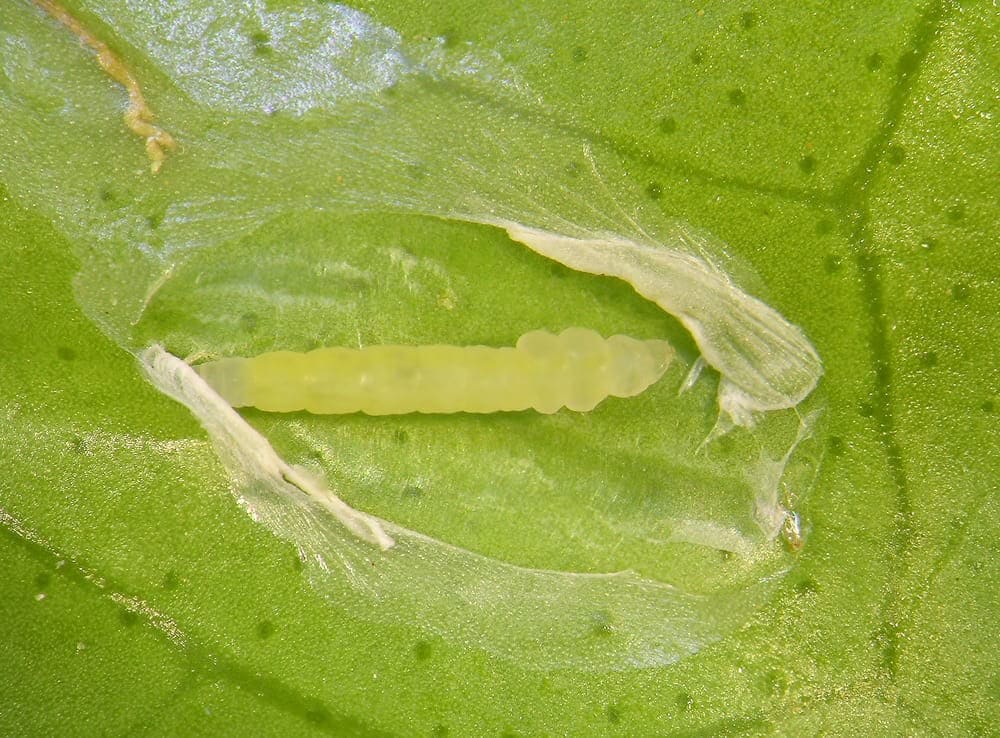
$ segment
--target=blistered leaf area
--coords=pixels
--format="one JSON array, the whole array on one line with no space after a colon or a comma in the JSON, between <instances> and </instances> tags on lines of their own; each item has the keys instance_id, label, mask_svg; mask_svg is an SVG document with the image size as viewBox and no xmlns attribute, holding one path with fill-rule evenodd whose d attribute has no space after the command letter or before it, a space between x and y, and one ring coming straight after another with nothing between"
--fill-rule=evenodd
<instances>
[{"instance_id":1,"label":"blistered leaf area","mask_svg":"<svg viewBox=\"0 0 1000 738\"><path fill-rule=\"evenodd\" d=\"M107 337L131 354L156 387L186 405L203 425L231 478L233 494L261 524L298 547L308 579L333 607L376 622L409 625L534 668L619 669L670 664L737 628L770 595L803 539L796 507L815 477L820 360L804 331L742 285L721 243L697 225L667 217L660 204L638 197L617 153L574 132L496 51L431 38L411 40L360 11L329 2L283 8L257 0L209 13L204 3L98 0L86 5L88 27L110 36L139 79L159 125L176 143L153 175L141 147L121 123L127 93L93 61L93 52L36 6L16 2L0 11L0 172L15 198L50 217L73 244L80 264L75 300ZM660 381L639 397L607 400L591 413L333 419L300 412L280 417L229 408L188 365L200 360L337 346L427 343L509 345L529 329L561 330L575 324L650 340L682 338L677 358Z\"/></svg>"}]
</instances>

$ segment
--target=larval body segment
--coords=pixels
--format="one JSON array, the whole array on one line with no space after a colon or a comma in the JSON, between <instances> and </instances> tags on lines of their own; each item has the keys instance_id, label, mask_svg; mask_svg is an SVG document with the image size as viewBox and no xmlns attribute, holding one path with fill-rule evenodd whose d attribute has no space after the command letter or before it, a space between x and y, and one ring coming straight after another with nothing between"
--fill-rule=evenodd
<instances>
[{"instance_id":1,"label":"larval body segment","mask_svg":"<svg viewBox=\"0 0 1000 738\"><path fill-rule=\"evenodd\" d=\"M479 413L533 409L551 414L563 407L588 412L608 396L627 397L637 395L659 379L673 358L673 348L664 340L640 340L618 335L606 339L590 329L570 328L558 335L536 330L522 336L515 347L457 346L374 346L360 349L323 348L305 353L277 351L250 358L228 358L201 364L195 370L234 407L253 406L265 411L288 412L304 410L319 414L367 413L371 415L468 412Z\"/></svg>"}]
</instances>

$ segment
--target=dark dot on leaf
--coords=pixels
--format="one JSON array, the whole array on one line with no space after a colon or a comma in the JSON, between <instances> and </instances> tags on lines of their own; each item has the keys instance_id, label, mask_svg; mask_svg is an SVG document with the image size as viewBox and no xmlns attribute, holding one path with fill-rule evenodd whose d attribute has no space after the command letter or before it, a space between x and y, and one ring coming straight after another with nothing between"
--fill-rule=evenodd
<instances>
[{"instance_id":1,"label":"dark dot on leaf","mask_svg":"<svg viewBox=\"0 0 1000 738\"><path fill-rule=\"evenodd\" d=\"M323 706L319 706L306 710L305 717L307 721L315 725L328 725L331 721L331 716L329 711Z\"/></svg>"},{"instance_id":2,"label":"dark dot on leaf","mask_svg":"<svg viewBox=\"0 0 1000 738\"><path fill-rule=\"evenodd\" d=\"M645 188L647 196L653 200L659 200L662 195L662 186L656 182L650 182Z\"/></svg>"},{"instance_id":3,"label":"dark dot on leaf","mask_svg":"<svg viewBox=\"0 0 1000 738\"><path fill-rule=\"evenodd\" d=\"M676 132L677 128L676 120L672 117L668 116L661 119L659 126L660 131L666 135L670 135Z\"/></svg>"},{"instance_id":4,"label":"dark dot on leaf","mask_svg":"<svg viewBox=\"0 0 1000 738\"><path fill-rule=\"evenodd\" d=\"M684 712L691 710L694 706L694 701L692 696L686 692L680 692L675 698L674 702L678 710Z\"/></svg>"},{"instance_id":5,"label":"dark dot on leaf","mask_svg":"<svg viewBox=\"0 0 1000 738\"><path fill-rule=\"evenodd\" d=\"M570 272L569 268L553 262L546 265L546 268L552 278L561 279L566 279Z\"/></svg>"},{"instance_id":6,"label":"dark dot on leaf","mask_svg":"<svg viewBox=\"0 0 1000 738\"><path fill-rule=\"evenodd\" d=\"M919 360L920 365L925 368L931 368L937 365L938 361L936 353L931 350L920 355Z\"/></svg>"},{"instance_id":7,"label":"dark dot on leaf","mask_svg":"<svg viewBox=\"0 0 1000 738\"><path fill-rule=\"evenodd\" d=\"M961 222L965 217L966 212L964 203L956 203L949 207L946 212L947 217L950 222L955 223Z\"/></svg>"},{"instance_id":8,"label":"dark dot on leaf","mask_svg":"<svg viewBox=\"0 0 1000 738\"><path fill-rule=\"evenodd\" d=\"M705 56L701 50L696 49L691 52L689 57L692 64L696 65L700 65L704 62Z\"/></svg>"},{"instance_id":9,"label":"dark dot on leaf","mask_svg":"<svg viewBox=\"0 0 1000 738\"><path fill-rule=\"evenodd\" d=\"M880 652L880 662L882 667L886 669L891 669L898 662L899 656L899 636L900 630L899 626L893 625L888 625L881 628L881 633L876 636L875 646Z\"/></svg>"},{"instance_id":10,"label":"dark dot on leaf","mask_svg":"<svg viewBox=\"0 0 1000 738\"><path fill-rule=\"evenodd\" d=\"M604 637L611 637L614 633L614 629L610 613L606 611L600 611L592 614L590 631L593 636Z\"/></svg>"},{"instance_id":11,"label":"dark dot on leaf","mask_svg":"<svg viewBox=\"0 0 1000 738\"><path fill-rule=\"evenodd\" d=\"M443 46L446 48L453 48L459 44L459 37L455 29L449 28L439 34L442 40Z\"/></svg>"},{"instance_id":12,"label":"dark dot on leaf","mask_svg":"<svg viewBox=\"0 0 1000 738\"><path fill-rule=\"evenodd\" d=\"M834 224L832 220L827 218L823 218L818 221L815 229L817 234L822 236L830 234L834 228Z\"/></svg>"},{"instance_id":13,"label":"dark dot on leaf","mask_svg":"<svg viewBox=\"0 0 1000 738\"><path fill-rule=\"evenodd\" d=\"M446 726L442 724L439 724L434 726L432 730L432 734L433 738L447 738L450 734L450 729Z\"/></svg>"},{"instance_id":14,"label":"dark dot on leaf","mask_svg":"<svg viewBox=\"0 0 1000 738\"><path fill-rule=\"evenodd\" d=\"M48 572L38 573L34 579L34 583L39 590L45 589L50 584L51 580L51 576Z\"/></svg>"},{"instance_id":15,"label":"dark dot on leaf","mask_svg":"<svg viewBox=\"0 0 1000 738\"><path fill-rule=\"evenodd\" d=\"M249 313L245 313L240 317L239 322L241 328L244 332L251 333L255 332L259 325L259 318L257 314L250 312Z\"/></svg>"},{"instance_id":16,"label":"dark dot on leaf","mask_svg":"<svg viewBox=\"0 0 1000 738\"><path fill-rule=\"evenodd\" d=\"M112 203L115 199L115 194L112 188L106 186L102 186L98 191L98 197L100 201L106 203Z\"/></svg>"},{"instance_id":17,"label":"dark dot on leaf","mask_svg":"<svg viewBox=\"0 0 1000 738\"><path fill-rule=\"evenodd\" d=\"M162 582L162 587L167 590L173 590L179 588L180 582L178 575L173 571L168 571Z\"/></svg>"},{"instance_id":18,"label":"dark dot on leaf","mask_svg":"<svg viewBox=\"0 0 1000 738\"><path fill-rule=\"evenodd\" d=\"M77 354L73 349L65 346L61 346L57 348L57 355L59 359L66 361L71 361L75 359Z\"/></svg>"},{"instance_id":19,"label":"dark dot on leaf","mask_svg":"<svg viewBox=\"0 0 1000 738\"><path fill-rule=\"evenodd\" d=\"M841 437L833 436L828 439L828 446L830 453L836 456L844 455L843 454L845 450L845 445Z\"/></svg>"},{"instance_id":20,"label":"dark dot on leaf","mask_svg":"<svg viewBox=\"0 0 1000 738\"><path fill-rule=\"evenodd\" d=\"M812 174L816 171L817 163L816 159L811 155L804 155L799 161L798 165L800 170L805 174Z\"/></svg>"},{"instance_id":21,"label":"dark dot on leaf","mask_svg":"<svg viewBox=\"0 0 1000 738\"><path fill-rule=\"evenodd\" d=\"M146 221L148 228L152 230L156 230L162 222L164 217L163 213L154 213L147 216Z\"/></svg>"},{"instance_id":22,"label":"dark dot on leaf","mask_svg":"<svg viewBox=\"0 0 1000 738\"><path fill-rule=\"evenodd\" d=\"M905 151L902 146L895 144L890 144L887 150L887 158L890 164L895 165L901 164L905 158Z\"/></svg>"},{"instance_id":23,"label":"dark dot on leaf","mask_svg":"<svg viewBox=\"0 0 1000 738\"><path fill-rule=\"evenodd\" d=\"M874 406L870 403L866 402L860 404L858 411L860 416L866 418L871 418L874 414Z\"/></svg>"},{"instance_id":24,"label":"dark dot on leaf","mask_svg":"<svg viewBox=\"0 0 1000 738\"><path fill-rule=\"evenodd\" d=\"M292 570L297 572L301 572L304 566L301 556L297 551L291 558L291 564Z\"/></svg>"},{"instance_id":25,"label":"dark dot on leaf","mask_svg":"<svg viewBox=\"0 0 1000 738\"><path fill-rule=\"evenodd\" d=\"M968 285L963 283L957 283L952 286L951 291L952 298L957 301L962 302L966 301L970 294L970 289Z\"/></svg>"},{"instance_id":26,"label":"dark dot on leaf","mask_svg":"<svg viewBox=\"0 0 1000 738\"><path fill-rule=\"evenodd\" d=\"M993 400L989 399L982 402L980 406L981 410L986 413L993 413L995 408L995 404Z\"/></svg>"},{"instance_id":27,"label":"dark dot on leaf","mask_svg":"<svg viewBox=\"0 0 1000 738\"><path fill-rule=\"evenodd\" d=\"M393 434L393 439L396 443L403 444L407 443L409 440L409 435L407 431L403 429L396 429Z\"/></svg>"},{"instance_id":28,"label":"dark dot on leaf","mask_svg":"<svg viewBox=\"0 0 1000 738\"><path fill-rule=\"evenodd\" d=\"M772 696L780 696L787 693L789 684L788 678L783 672L776 670L772 670L765 676L763 686L766 693Z\"/></svg>"},{"instance_id":29,"label":"dark dot on leaf","mask_svg":"<svg viewBox=\"0 0 1000 738\"><path fill-rule=\"evenodd\" d=\"M606 714L608 722L612 724L617 724L621 722L622 718L622 712L620 707L614 703L609 703L606 708Z\"/></svg>"},{"instance_id":30,"label":"dark dot on leaf","mask_svg":"<svg viewBox=\"0 0 1000 738\"><path fill-rule=\"evenodd\" d=\"M753 28L757 25L757 17L755 13L747 11L749 12L743 12L740 17L740 26L745 30L749 30Z\"/></svg>"},{"instance_id":31,"label":"dark dot on leaf","mask_svg":"<svg viewBox=\"0 0 1000 738\"><path fill-rule=\"evenodd\" d=\"M733 434L728 434L720 438L715 441L717 450L722 453L728 454L733 452L735 442L733 439Z\"/></svg>"},{"instance_id":32,"label":"dark dot on leaf","mask_svg":"<svg viewBox=\"0 0 1000 738\"><path fill-rule=\"evenodd\" d=\"M250 34L250 40L253 46L255 55L260 56L265 56L270 55L273 51L271 44L271 35L265 31L261 30Z\"/></svg>"},{"instance_id":33,"label":"dark dot on leaf","mask_svg":"<svg viewBox=\"0 0 1000 738\"><path fill-rule=\"evenodd\" d=\"M413 649L414 657L419 661L426 661L432 654L432 646L427 640L420 640L414 644Z\"/></svg>"},{"instance_id":34,"label":"dark dot on leaf","mask_svg":"<svg viewBox=\"0 0 1000 738\"><path fill-rule=\"evenodd\" d=\"M839 272L842 267L842 260L840 256L833 254L828 254L824 260L824 269L827 274L833 274Z\"/></svg>"},{"instance_id":35,"label":"dark dot on leaf","mask_svg":"<svg viewBox=\"0 0 1000 738\"><path fill-rule=\"evenodd\" d=\"M257 636L261 639L268 639L276 632L276 626L269 620L262 620L256 625L255 630Z\"/></svg>"},{"instance_id":36,"label":"dark dot on leaf","mask_svg":"<svg viewBox=\"0 0 1000 738\"><path fill-rule=\"evenodd\" d=\"M578 46L573 49L571 57L573 61L579 63L584 61L588 58L588 53L586 49Z\"/></svg>"},{"instance_id":37,"label":"dark dot on leaf","mask_svg":"<svg viewBox=\"0 0 1000 738\"><path fill-rule=\"evenodd\" d=\"M575 161L571 161L566 164L564 168L566 175L572 178L576 178L580 175L582 167L579 162Z\"/></svg>"},{"instance_id":38,"label":"dark dot on leaf","mask_svg":"<svg viewBox=\"0 0 1000 738\"><path fill-rule=\"evenodd\" d=\"M407 485L403 491L403 496L412 499L418 499L422 497L424 493L423 489L417 485Z\"/></svg>"},{"instance_id":39,"label":"dark dot on leaf","mask_svg":"<svg viewBox=\"0 0 1000 738\"><path fill-rule=\"evenodd\" d=\"M935 250L937 246L937 240L931 237L927 237L922 239L920 243L920 247L926 251L931 251Z\"/></svg>"},{"instance_id":40,"label":"dark dot on leaf","mask_svg":"<svg viewBox=\"0 0 1000 738\"><path fill-rule=\"evenodd\" d=\"M743 90L735 87L727 92L727 97L730 104L739 107L745 105L746 101L746 96Z\"/></svg>"},{"instance_id":41,"label":"dark dot on leaf","mask_svg":"<svg viewBox=\"0 0 1000 738\"><path fill-rule=\"evenodd\" d=\"M900 75L907 76L915 72L919 65L919 56L916 50L910 50L901 55L897 63L897 70Z\"/></svg>"},{"instance_id":42,"label":"dark dot on leaf","mask_svg":"<svg viewBox=\"0 0 1000 738\"><path fill-rule=\"evenodd\" d=\"M795 583L794 587L797 593L801 595L809 595L814 594L820 589L817 583L812 577L804 576Z\"/></svg>"},{"instance_id":43,"label":"dark dot on leaf","mask_svg":"<svg viewBox=\"0 0 1000 738\"><path fill-rule=\"evenodd\" d=\"M139 619L139 615L136 612L123 608L119 610L119 620L125 627L131 627L138 623Z\"/></svg>"},{"instance_id":44,"label":"dark dot on leaf","mask_svg":"<svg viewBox=\"0 0 1000 738\"><path fill-rule=\"evenodd\" d=\"M866 66L871 72L877 71L882 68L884 61L880 53L876 52L868 56L866 60Z\"/></svg>"}]
</instances>

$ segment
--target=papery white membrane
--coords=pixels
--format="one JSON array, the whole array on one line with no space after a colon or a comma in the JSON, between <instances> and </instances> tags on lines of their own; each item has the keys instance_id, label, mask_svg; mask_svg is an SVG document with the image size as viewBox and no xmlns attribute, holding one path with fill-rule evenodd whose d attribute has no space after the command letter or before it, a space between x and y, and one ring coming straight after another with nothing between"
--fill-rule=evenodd
<instances>
[{"instance_id":1,"label":"papery white membrane","mask_svg":"<svg viewBox=\"0 0 1000 738\"><path fill-rule=\"evenodd\" d=\"M235 478L241 502L255 519L298 547L314 585L340 606L380 621L411 624L535 668L617 669L668 665L694 652L738 625L747 609L761 603L772 590L781 572L776 551L762 569L769 573L732 590L697 595L629 571L595 574L525 568L492 559L349 508L319 481L281 461L265 439L248 426L186 363L154 345L140 354L141 367L160 390L189 407L209 433L221 459ZM733 532L687 520L682 536L733 539Z\"/></svg>"}]
</instances>

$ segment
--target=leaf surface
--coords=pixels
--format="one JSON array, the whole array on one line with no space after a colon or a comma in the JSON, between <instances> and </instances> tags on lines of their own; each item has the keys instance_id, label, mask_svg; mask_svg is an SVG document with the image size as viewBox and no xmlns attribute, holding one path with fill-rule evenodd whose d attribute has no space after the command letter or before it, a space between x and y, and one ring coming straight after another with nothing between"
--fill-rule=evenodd
<instances>
[{"instance_id":1,"label":"leaf surface","mask_svg":"<svg viewBox=\"0 0 1000 738\"><path fill-rule=\"evenodd\" d=\"M660 5L526 5L515 14L442 3L430 10L376 5L334 12L360 34L342 80L324 79L301 50L318 47L330 12L305 3L271 3L203 28L175 22L211 16L208 0L178 4L169 18L109 0L72 8L135 67L161 120L182 142L155 180L119 118L124 96L70 36L26 2L0 10L4 64L0 134L3 326L0 533L3 732L326 732L334 735L851 732L866 724L885 732L986 732L992 720L990 643L996 639L997 317L995 154L998 27L987 3L889 4L875 9ZM405 599L387 619L370 602L332 603L292 544L253 521L233 501L230 478L197 421L144 380L130 351L156 339L177 353L396 341L506 344L526 329L581 324L603 331L672 338L689 364L698 353L683 330L624 284L555 266L467 214L488 202L511 214L581 222L598 205L598 226L685 221L727 244L726 268L748 289L804 328L823 360L822 424L787 477L808 534L797 557L774 550L750 524L753 482L790 441L795 425L779 419L725 440L708 460L692 454L715 420L713 376L676 399L681 376L634 401L607 404L590 416L519 417L283 418L245 414L288 459L322 473L352 504L468 550L523 567L588 572L631 570L690 592L746 591L762 567L781 576L690 656L655 668L541 667L529 645L518 641L501 650L406 617ZM668 543L663 520L724 520L742 533L765 564L702 545ZM395 67L415 71L378 102L385 118L349 108L367 126L330 147L331 113L316 103L385 86ZM629 614L596 612L579 650L613 653ZM216 70L213 77L184 76L180 47L231 30L230 45L200 45L191 68ZM333 198L324 145L349 181ZM372 57L386 60L384 79L370 77Z\"/></svg>"}]
</instances>

